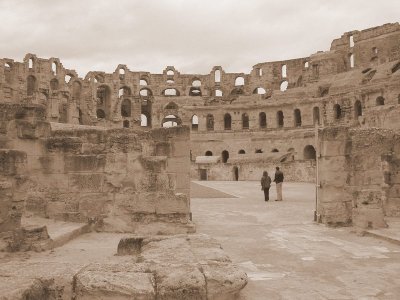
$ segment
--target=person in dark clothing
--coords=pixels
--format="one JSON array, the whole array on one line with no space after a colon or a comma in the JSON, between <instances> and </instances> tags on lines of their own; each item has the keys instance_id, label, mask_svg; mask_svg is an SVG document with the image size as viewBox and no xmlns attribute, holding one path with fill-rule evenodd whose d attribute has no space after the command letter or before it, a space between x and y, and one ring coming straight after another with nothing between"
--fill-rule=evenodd
<instances>
[{"instance_id":1,"label":"person in dark clothing","mask_svg":"<svg viewBox=\"0 0 400 300\"><path fill-rule=\"evenodd\" d=\"M275 177L274 178L274 182L276 183L277 199L274 201L282 201L282 183L284 179L284 176L282 170L281 172L279 167L276 167Z\"/></svg>"},{"instance_id":2,"label":"person in dark clothing","mask_svg":"<svg viewBox=\"0 0 400 300\"><path fill-rule=\"evenodd\" d=\"M271 184L271 179L268 175L268 172L266 171L264 171L261 180L261 190L263 190L264 191L265 201L269 201L269 191Z\"/></svg>"}]
</instances>

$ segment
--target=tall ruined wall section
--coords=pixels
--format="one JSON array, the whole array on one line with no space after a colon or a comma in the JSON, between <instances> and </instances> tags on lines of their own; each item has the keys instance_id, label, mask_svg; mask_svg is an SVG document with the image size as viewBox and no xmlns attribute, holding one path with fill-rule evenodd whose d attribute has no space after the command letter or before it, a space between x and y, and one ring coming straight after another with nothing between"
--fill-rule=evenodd
<instances>
[{"instance_id":1,"label":"tall ruined wall section","mask_svg":"<svg viewBox=\"0 0 400 300\"><path fill-rule=\"evenodd\" d=\"M19 228L22 213L27 217L35 216L59 220L93 224L99 230L113 231L166 233L185 232L193 230L190 220L189 181L190 162L189 157L189 131L187 127L161 128L148 131L119 129L108 129L100 127L62 124L47 122L45 116L45 107L38 105L25 106L9 104L0 104L1 111L8 117L0 119L1 128L6 128L0 132L0 186L1 192L0 212L0 233Z\"/></svg>"},{"instance_id":2,"label":"tall ruined wall section","mask_svg":"<svg viewBox=\"0 0 400 300\"><path fill-rule=\"evenodd\" d=\"M165 67L161 75L129 70L126 65L119 65L113 73L94 71L79 79L75 71L66 69L57 58L42 59L28 53L21 64L9 59L0 59L0 102L43 104L46 108L46 120L54 122L103 126L114 128L142 126L156 128L166 123L191 126L191 143L192 161L208 152L215 156L222 156L223 151L229 152L229 158L248 160L255 152L269 153L274 150L283 153L291 152L294 160L300 161L309 159L306 149L310 146L315 147L314 126L322 127L335 125L364 126L375 123L387 127L399 123L393 114L393 122L386 122L381 111L400 104L399 70L400 66L400 24L394 23L364 30L347 32L333 42L329 51L320 51L307 57L282 61L260 63L254 66L249 74L241 73L227 73L219 66L214 66L209 74L182 74L172 66Z\"/></svg>"},{"instance_id":3,"label":"tall ruined wall section","mask_svg":"<svg viewBox=\"0 0 400 300\"><path fill-rule=\"evenodd\" d=\"M323 129L320 134L321 155L319 159L319 200L317 210L322 219L323 223L334 225L352 224L362 228L375 228L386 227L384 217L400 217L399 175L400 167L399 161L400 145L400 129L392 130L373 128L357 129L346 127L332 127Z\"/></svg>"}]
</instances>

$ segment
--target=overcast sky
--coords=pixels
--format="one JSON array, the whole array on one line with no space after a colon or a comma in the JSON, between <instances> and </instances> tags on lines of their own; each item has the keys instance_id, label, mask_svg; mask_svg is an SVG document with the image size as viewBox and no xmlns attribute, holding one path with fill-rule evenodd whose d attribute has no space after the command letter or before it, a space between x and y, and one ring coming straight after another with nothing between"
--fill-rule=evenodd
<instances>
[{"instance_id":1,"label":"overcast sky","mask_svg":"<svg viewBox=\"0 0 400 300\"><path fill-rule=\"evenodd\" d=\"M21 62L26 53L34 53L43 58L58 57L66 68L76 69L81 77L91 70L113 72L118 64L126 64L131 71L148 71L159 74L167 65L174 65L177 70L184 73L208 73L214 65L220 65L228 72L249 72L254 64L261 62L288 59L307 56L319 50L329 50L331 41L346 32L400 21L400 0L240 0L51 0L0 0L0 57L7 57Z\"/></svg>"}]
</instances>

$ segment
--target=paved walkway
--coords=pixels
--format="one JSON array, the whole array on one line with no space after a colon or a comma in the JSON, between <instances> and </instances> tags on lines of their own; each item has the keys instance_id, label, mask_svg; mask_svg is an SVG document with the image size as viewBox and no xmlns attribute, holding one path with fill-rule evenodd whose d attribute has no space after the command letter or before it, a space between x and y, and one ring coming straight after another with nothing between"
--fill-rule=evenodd
<instances>
[{"instance_id":1,"label":"paved walkway","mask_svg":"<svg viewBox=\"0 0 400 300\"><path fill-rule=\"evenodd\" d=\"M191 205L194 221L197 227L197 232L209 234L217 239L233 260L245 269L250 279L249 283L241 294L240 300L275 299L400 299L400 246L368 236L361 237L352 232L352 228L328 228L323 225L317 225L313 221L315 190L312 184L292 183L284 183L284 202L265 202L258 182L195 182L203 187L196 195L203 198L192 198ZM212 189L233 195L238 198L209 198L208 193L213 195ZM272 200L275 199L275 188L271 189Z\"/></svg>"}]
</instances>

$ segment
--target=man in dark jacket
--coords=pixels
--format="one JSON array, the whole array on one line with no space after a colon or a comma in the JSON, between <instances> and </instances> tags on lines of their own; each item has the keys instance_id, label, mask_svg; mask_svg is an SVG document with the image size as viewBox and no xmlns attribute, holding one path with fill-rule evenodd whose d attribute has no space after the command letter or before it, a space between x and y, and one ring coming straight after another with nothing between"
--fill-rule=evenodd
<instances>
[{"instance_id":1,"label":"man in dark jacket","mask_svg":"<svg viewBox=\"0 0 400 300\"><path fill-rule=\"evenodd\" d=\"M275 177L274 178L274 182L276 183L277 199L274 201L282 201L282 183L284 179L283 173L284 172L280 171L279 167L276 167Z\"/></svg>"},{"instance_id":2,"label":"man in dark jacket","mask_svg":"<svg viewBox=\"0 0 400 300\"><path fill-rule=\"evenodd\" d=\"M271 179L268 175L268 172L266 171L264 171L261 180L261 189L264 191L265 201L269 201L269 191L271 184Z\"/></svg>"}]
</instances>

